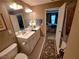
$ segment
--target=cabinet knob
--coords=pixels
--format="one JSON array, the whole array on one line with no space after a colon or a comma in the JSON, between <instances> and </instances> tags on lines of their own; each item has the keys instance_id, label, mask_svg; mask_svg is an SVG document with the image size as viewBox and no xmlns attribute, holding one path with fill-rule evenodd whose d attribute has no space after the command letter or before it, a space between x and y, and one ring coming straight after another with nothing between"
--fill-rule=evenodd
<instances>
[{"instance_id":1,"label":"cabinet knob","mask_svg":"<svg viewBox=\"0 0 79 59\"><path fill-rule=\"evenodd\" d=\"M24 45L28 43L24 42L21 44Z\"/></svg>"}]
</instances>

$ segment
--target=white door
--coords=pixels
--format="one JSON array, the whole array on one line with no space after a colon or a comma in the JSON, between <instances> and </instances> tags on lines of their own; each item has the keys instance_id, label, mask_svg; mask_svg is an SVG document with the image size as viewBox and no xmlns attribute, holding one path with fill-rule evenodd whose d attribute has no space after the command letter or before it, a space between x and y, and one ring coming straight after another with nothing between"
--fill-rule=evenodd
<instances>
[{"instance_id":1,"label":"white door","mask_svg":"<svg viewBox=\"0 0 79 59\"><path fill-rule=\"evenodd\" d=\"M11 21L15 32L18 32L20 29L18 21L16 15L10 15Z\"/></svg>"},{"instance_id":2,"label":"white door","mask_svg":"<svg viewBox=\"0 0 79 59\"><path fill-rule=\"evenodd\" d=\"M64 19L65 9L66 3L64 3L59 9L58 20L56 33L56 42L57 52L59 55L59 47L60 43L61 35L63 24Z\"/></svg>"}]
</instances>

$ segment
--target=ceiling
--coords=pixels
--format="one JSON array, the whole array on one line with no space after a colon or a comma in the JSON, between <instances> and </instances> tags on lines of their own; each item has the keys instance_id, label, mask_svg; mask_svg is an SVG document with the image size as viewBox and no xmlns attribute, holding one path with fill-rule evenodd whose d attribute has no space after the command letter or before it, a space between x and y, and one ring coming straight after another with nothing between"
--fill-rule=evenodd
<instances>
[{"instance_id":1,"label":"ceiling","mask_svg":"<svg viewBox=\"0 0 79 59\"><path fill-rule=\"evenodd\" d=\"M21 0L24 2L30 5L30 6L34 6L42 4L48 3L56 1L59 1L57 0Z\"/></svg>"}]
</instances>

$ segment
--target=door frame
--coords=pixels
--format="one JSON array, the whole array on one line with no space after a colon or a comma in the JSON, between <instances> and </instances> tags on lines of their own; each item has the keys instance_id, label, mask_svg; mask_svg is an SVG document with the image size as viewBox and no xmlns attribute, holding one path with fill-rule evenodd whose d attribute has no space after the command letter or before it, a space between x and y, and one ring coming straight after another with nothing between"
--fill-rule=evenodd
<instances>
[{"instance_id":1,"label":"door frame","mask_svg":"<svg viewBox=\"0 0 79 59\"><path fill-rule=\"evenodd\" d=\"M45 18L44 22L45 30L44 28L45 32L45 38L46 36L46 29L47 31L46 22L46 15L47 11L50 11L59 10L59 7L54 7L56 8L51 8L45 9Z\"/></svg>"},{"instance_id":2,"label":"door frame","mask_svg":"<svg viewBox=\"0 0 79 59\"><path fill-rule=\"evenodd\" d=\"M52 8L46 9L45 10L45 18L44 23L45 29L44 27L45 33L45 39L46 37L46 29L47 31L46 22L46 12L48 11L57 10L61 10L59 9L61 6L59 7ZM59 54L59 51L56 43L56 48L57 52L56 50L57 54ZM62 6L65 4L66 4L65 2ZM56 30L57 32L57 27ZM59 14L58 13L58 15L59 15ZM58 23L58 20L57 21ZM60 42L59 41L59 43L60 43Z\"/></svg>"},{"instance_id":3,"label":"door frame","mask_svg":"<svg viewBox=\"0 0 79 59\"><path fill-rule=\"evenodd\" d=\"M45 9L45 16L44 21L44 25L45 29L44 27L45 34L44 32L45 38L46 41L46 34L47 36L46 32L47 34L46 30L47 32L46 20L46 15L47 11L49 11L58 10L59 12L59 7L57 7L53 8ZM57 46L55 51L57 52ZM57 21L58 21L58 20L57 19ZM56 29L57 29L57 28L56 27Z\"/></svg>"}]
</instances>

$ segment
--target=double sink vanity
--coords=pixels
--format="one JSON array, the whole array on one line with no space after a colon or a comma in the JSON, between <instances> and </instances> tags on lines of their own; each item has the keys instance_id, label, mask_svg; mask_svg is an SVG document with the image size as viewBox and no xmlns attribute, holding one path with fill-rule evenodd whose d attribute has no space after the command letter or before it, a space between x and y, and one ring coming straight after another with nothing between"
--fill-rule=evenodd
<instances>
[{"instance_id":1,"label":"double sink vanity","mask_svg":"<svg viewBox=\"0 0 79 59\"><path fill-rule=\"evenodd\" d=\"M27 54L28 55L31 53L36 45L40 38L40 27L38 26L36 27L31 30L31 28L25 28L24 30L17 32L16 31L16 35L19 45L21 53L22 52Z\"/></svg>"}]
</instances>

